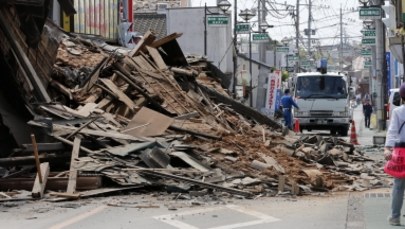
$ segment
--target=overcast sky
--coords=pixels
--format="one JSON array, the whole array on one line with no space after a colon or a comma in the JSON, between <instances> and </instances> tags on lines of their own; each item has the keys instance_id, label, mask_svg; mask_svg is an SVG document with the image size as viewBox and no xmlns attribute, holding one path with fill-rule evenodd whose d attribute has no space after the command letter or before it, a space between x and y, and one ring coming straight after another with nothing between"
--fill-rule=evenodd
<instances>
[{"instance_id":1,"label":"overcast sky","mask_svg":"<svg viewBox=\"0 0 405 229\"><path fill-rule=\"evenodd\" d=\"M316 30L316 35L311 38L318 38L323 45L331 45L340 43L340 30L339 21L340 8L342 8L344 37L347 37L350 43L354 41L360 42L361 38L362 21L359 18L358 8L359 4L357 0L312 0L312 23L311 28ZM295 33L294 22L291 16L287 14L285 2L288 5L296 6L297 0L266 0L268 12L266 19L267 23L275 27L267 30L272 39L280 40L284 37L295 37ZM303 30L308 28L308 6L309 0L300 0L300 32L303 36ZM238 11L248 8L257 8L258 0L238 0L237 3ZM193 6L204 6L205 2L209 6L216 6L216 0L191 0ZM254 25L256 25L257 17L251 20ZM233 5L236 0L227 0ZM231 9L233 11L234 7L232 5Z\"/></svg>"}]
</instances>

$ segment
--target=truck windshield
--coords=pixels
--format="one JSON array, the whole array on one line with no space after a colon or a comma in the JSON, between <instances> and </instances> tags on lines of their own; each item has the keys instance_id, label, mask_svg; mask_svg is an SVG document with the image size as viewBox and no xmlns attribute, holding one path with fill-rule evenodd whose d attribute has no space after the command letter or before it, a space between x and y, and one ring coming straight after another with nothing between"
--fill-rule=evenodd
<instances>
[{"instance_id":1,"label":"truck windshield","mask_svg":"<svg viewBox=\"0 0 405 229\"><path fill-rule=\"evenodd\" d=\"M347 91L346 84L345 80L341 77L323 75L321 76L306 76L298 77L296 84L296 91L295 96L302 98L337 98L335 99L343 98L347 98Z\"/></svg>"}]
</instances>

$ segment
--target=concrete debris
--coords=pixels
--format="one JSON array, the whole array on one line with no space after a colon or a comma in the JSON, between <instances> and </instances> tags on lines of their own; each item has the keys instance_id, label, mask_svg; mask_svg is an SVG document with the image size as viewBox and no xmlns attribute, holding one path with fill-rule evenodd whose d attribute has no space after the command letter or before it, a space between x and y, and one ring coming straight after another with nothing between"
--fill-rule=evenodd
<instances>
[{"instance_id":1,"label":"concrete debris","mask_svg":"<svg viewBox=\"0 0 405 229\"><path fill-rule=\"evenodd\" d=\"M188 62L176 40L182 34L173 34L158 41L152 31L145 33L140 43L132 50L106 51L100 43L78 35L64 34L48 21L47 28L58 35L47 34L58 41L54 56L44 57L41 51L24 59L35 63L38 56L52 62L49 68L31 76L36 83L34 88L30 79L19 74L10 74L23 88L14 88L30 113L29 127L38 137L38 158L49 163L50 171L44 178L48 180L46 192L64 190L68 186L73 188L57 195L56 201L107 194L118 191L140 189L147 191L146 187L161 187L160 191L187 193L192 197L214 193L246 197L283 194L302 195L320 191L369 189L382 184L374 179L382 175L377 167L372 167L368 163L373 161L352 145L338 138L311 136L300 137L292 133L284 134L280 123L232 99L219 76L209 70L214 67L204 59L193 58ZM0 158L1 184L0 189L5 191L17 188L30 190L34 182L32 178L35 171L35 158L31 156L34 148L21 138L8 155ZM26 49L14 49L7 42L18 42L25 48L23 40L10 40L15 32L23 36L16 22L3 25L15 31L4 39L0 32L0 54L15 53L27 55ZM112 206L144 208L155 206L120 203L111 203ZM23 66L16 64L5 72L19 71ZM72 174L66 171L76 171L74 178L78 185L70 186ZM1 11L0 19L9 18L9 11ZM24 188L16 183L19 178L26 179ZM21 63L19 55L8 57L18 59L12 63ZM107 178L109 182L101 183L100 176ZM79 152L72 158L72 148ZM10 199L6 192L0 198ZM79 145L74 139L81 138ZM12 131L17 128L7 126ZM43 39L51 39L43 35Z\"/></svg>"}]
</instances>

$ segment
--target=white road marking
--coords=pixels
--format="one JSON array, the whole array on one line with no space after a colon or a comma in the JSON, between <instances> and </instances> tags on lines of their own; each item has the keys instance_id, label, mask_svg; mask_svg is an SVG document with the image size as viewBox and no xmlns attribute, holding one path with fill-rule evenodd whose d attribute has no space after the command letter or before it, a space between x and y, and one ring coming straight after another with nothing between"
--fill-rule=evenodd
<instances>
[{"instance_id":1,"label":"white road marking","mask_svg":"<svg viewBox=\"0 0 405 229\"><path fill-rule=\"evenodd\" d=\"M48 229L61 229L68 226L78 222L82 220L98 213L102 211L108 207L109 206L104 205L102 206L100 206L89 211L84 213L79 213L81 214L77 215L70 219L55 225L52 226Z\"/></svg>"},{"instance_id":2,"label":"white road marking","mask_svg":"<svg viewBox=\"0 0 405 229\"><path fill-rule=\"evenodd\" d=\"M174 219L183 216L196 214L200 214L208 212L226 209L229 209L240 212L244 214L254 217L259 219L245 222L226 225L214 227L208 229L231 229L238 228L255 225L280 221L280 219L246 208L234 205L227 205L225 206L200 209L192 210L182 213L168 214L167 215L155 216L154 218L175 227L179 229L199 229L198 227L179 221L181 220Z\"/></svg>"}]
</instances>

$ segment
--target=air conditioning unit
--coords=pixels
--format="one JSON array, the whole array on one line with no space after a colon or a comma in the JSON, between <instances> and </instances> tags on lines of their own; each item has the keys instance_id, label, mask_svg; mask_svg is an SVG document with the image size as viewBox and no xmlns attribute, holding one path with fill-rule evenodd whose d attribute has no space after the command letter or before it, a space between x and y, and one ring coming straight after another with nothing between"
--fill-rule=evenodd
<instances>
[{"instance_id":1,"label":"air conditioning unit","mask_svg":"<svg viewBox=\"0 0 405 229\"><path fill-rule=\"evenodd\" d=\"M166 11L169 7L169 4L167 3L157 3L156 5L156 9L157 13L164 14L162 13L166 13Z\"/></svg>"}]
</instances>

